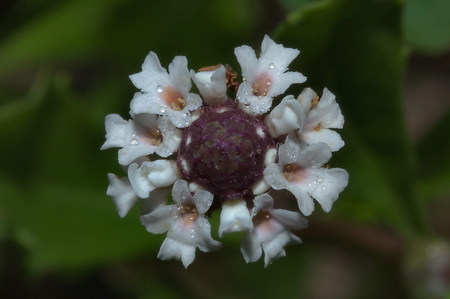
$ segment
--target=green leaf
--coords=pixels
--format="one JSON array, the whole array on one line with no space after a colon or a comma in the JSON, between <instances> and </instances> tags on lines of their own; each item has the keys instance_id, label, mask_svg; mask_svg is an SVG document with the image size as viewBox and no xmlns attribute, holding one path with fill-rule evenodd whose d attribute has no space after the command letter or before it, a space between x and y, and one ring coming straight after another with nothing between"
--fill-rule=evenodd
<instances>
[{"instance_id":1,"label":"green leaf","mask_svg":"<svg viewBox=\"0 0 450 299\"><path fill-rule=\"evenodd\" d=\"M117 1L95 0L77 0L64 3L47 14L39 15L36 19L16 30L4 39L0 45L0 75L3 75L15 68L29 67L51 61L74 59L80 59L93 54L93 50L97 49L103 27L108 18L108 13L113 5Z\"/></svg>"},{"instance_id":2,"label":"green leaf","mask_svg":"<svg viewBox=\"0 0 450 299\"><path fill-rule=\"evenodd\" d=\"M450 47L450 19L449 15L450 9L450 1L446 0L409 0L405 2L405 6L402 23L404 35L407 41L414 47L419 50L431 53L437 53L442 52Z\"/></svg>"},{"instance_id":3,"label":"green leaf","mask_svg":"<svg viewBox=\"0 0 450 299\"><path fill-rule=\"evenodd\" d=\"M414 168L410 144L407 138L403 110L400 99L401 85L408 53L403 45L400 27L402 6L394 1L375 1L338 0L326 2L319 2L291 15L286 24L276 31L277 41L291 47L298 48L302 51L290 69L299 70L308 77L308 81L301 87L312 86L320 96L322 88L327 87L336 95L346 121L344 130L340 132L346 145L340 152L335 153L332 166L340 166L349 170L350 178L349 185L339 201L348 201L361 207L364 218L383 219L388 218L390 223L401 230L413 230L420 231L423 227L421 211L417 205L411 187ZM356 211L352 209L347 212L349 216ZM298 94L299 90L294 90L294 94ZM351 194L350 199L344 194ZM370 206L379 207L372 210Z\"/></svg>"}]
</instances>

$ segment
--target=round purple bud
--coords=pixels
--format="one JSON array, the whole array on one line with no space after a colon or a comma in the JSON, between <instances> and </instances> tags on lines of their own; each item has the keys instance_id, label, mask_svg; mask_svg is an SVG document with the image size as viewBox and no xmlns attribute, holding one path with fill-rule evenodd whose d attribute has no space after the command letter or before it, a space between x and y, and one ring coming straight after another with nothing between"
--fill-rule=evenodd
<instances>
[{"instance_id":1,"label":"round purple bud","mask_svg":"<svg viewBox=\"0 0 450 299\"><path fill-rule=\"evenodd\" d=\"M267 128L262 120L234 107L224 106L216 109L208 109L183 132L178 159L178 166L188 179L195 182L217 196L221 200L242 198L247 194L251 193L251 187L263 177L265 155L269 147L273 145L272 139Z\"/></svg>"}]
</instances>

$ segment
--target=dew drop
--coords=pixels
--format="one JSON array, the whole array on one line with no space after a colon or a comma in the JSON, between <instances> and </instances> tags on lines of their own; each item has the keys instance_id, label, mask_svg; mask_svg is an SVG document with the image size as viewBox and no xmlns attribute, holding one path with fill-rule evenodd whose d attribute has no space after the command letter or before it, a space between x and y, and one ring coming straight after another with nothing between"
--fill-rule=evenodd
<instances>
[{"instance_id":1,"label":"dew drop","mask_svg":"<svg viewBox=\"0 0 450 299\"><path fill-rule=\"evenodd\" d=\"M269 68L272 69L274 68L274 63L272 62L270 63L269 64Z\"/></svg>"},{"instance_id":2,"label":"dew drop","mask_svg":"<svg viewBox=\"0 0 450 299\"><path fill-rule=\"evenodd\" d=\"M244 83L247 79L246 78L246 77L243 77L242 81L243 80Z\"/></svg>"},{"instance_id":3,"label":"dew drop","mask_svg":"<svg viewBox=\"0 0 450 299\"><path fill-rule=\"evenodd\" d=\"M266 85L270 86L269 85L271 84L271 80L269 79L266 80Z\"/></svg>"},{"instance_id":4,"label":"dew drop","mask_svg":"<svg viewBox=\"0 0 450 299\"><path fill-rule=\"evenodd\" d=\"M320 183L324 180L320 177L318 179L319 184Z\"/></svg>"},{"instance_id":5,"label":"dew drop","mask_svg":"<svg viewBox=\"0 0 450 299\"><path fill-rule=\"evenodd\" d=\"M157 88L157 92L160 93L164 92L163 91L163 88L160 84Z\"/></svg>"},{"instance_id":6,"label":"dew drop","mask_svg":"<svg viewBox=\"0 0 450 299\"><path fill-rule=\"evenodd\" d=\"M164 113L166 110L166 106L161 106L160 109L161 113Z\"/></svg>"},{"instance_id":7,"label":"dew drop","mask_svg":"<svg viewBox=\"0 0 450 299\"><path fill-rule=\"evenodd\" d=\"M195 234L193 233L192 232L190 236L192 239L195 238Z\"/></svg>"},{"instance_id":8,"label":"dew drop","mask_svg":"<svg viewBox=\"0 0 450 299\"><path fill-rule=\"evenodd\" d=\"M322 190L326 190L326 187L322 187Z\"/></svg>"},{"instance_id":9,"label":"dew drop","mask_svg":"<svg viewBox=\"0 0 450 299\"><path fill-rule=\"evenodd\" d=\"M312 184L309 180L307 183L307 184L309 187L313 185Z\"/></svg>"},{"instance_id":10,"label":"dew drop","mask_svg":"<svg viewBox=\"0 0 450 299\"><path fill-rule=\"evenodd\" d=\"M184 113L182 117L184 118L182 119L187 119L188 115L188 113Z\"/></svg>"},{"instance_id":11,"label":"dew drop","mask_svg":"<svg viewBox=\"0 0 450 299\"><path fill-rule=\"evenodd\" d=\"M130 144L133 145L138 145L139 143L139 141L137 139L133 138L132 140L131 138Z\"/></svg>"}]
</instances>

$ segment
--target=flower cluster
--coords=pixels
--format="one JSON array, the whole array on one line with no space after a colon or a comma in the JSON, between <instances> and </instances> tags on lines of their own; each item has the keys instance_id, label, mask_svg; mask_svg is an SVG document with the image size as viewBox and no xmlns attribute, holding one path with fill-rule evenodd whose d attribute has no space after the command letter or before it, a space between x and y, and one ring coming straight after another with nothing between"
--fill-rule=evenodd
<instances>
[{"instance_id":1,"label":"flower cluster","mask_svg":"<svg viewBox=\"0 0 450 299\"><path fill-rule=\"evenodd\" d=\"M133 206L141 202L141 221L148 231L155 234L168 233L157 256L162 259L180 259L186 268L194 260L196 247L205 252L219 250L222 244L211 237L211 226L208 219L213 211L220 210L219 238L225 233L245 232L240 249L247 263L259 260L264 250L266 266L276 259L285 255L284 245L302 242L292 231L307 227L306 217L313 212L315 199L327 213L348 183L348 173L343 169L331 168L326 164L334 151L339 150L344 144L339 134L331 129L343 128L344 119L332 93L325 88L321 99L308 87L296 98L288 94L271 110L273 102L294 83L302 83L307 79L299 72L288 72L288 65L299 55L299 50L282 47L265 35L259 59L253 49L247 46L236 47L235 54L242 69L242 83L236 82L237 74L228 66L220 65L203 68L197 72L188 70L186 57L176 56L167 70L162 67L156 54L152 52L145 59L141 72L130 76L131 80L140 91L135 94L131 102L130 120L125 120L115 113L106 117L106 140L101 149L119 147L118 160L129 175L122 178L110 173L107 193L114 201L120 216L124 217ZM278 204L269 194L274 190L287 189L296 197L300 212L274 208ZM194 81L200 94L190 93Z\"/></svg>"}]
</instances>

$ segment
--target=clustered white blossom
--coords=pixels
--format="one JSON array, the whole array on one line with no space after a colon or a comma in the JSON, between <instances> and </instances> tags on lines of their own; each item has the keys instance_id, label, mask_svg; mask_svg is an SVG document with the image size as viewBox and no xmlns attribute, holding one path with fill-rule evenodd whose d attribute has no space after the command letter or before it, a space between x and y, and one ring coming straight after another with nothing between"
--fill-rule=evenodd
<instances>
[{"instance_id":1,"label":"clustered white blossom","mask_svg":"<svg viewBox=\"0 0 450 299\"><path fill-rule=\"evenodd\" d=\"M255 262L265 253L265 266L285 255L284 246L302 242L291 230L299 230L307 227L306 217L314 211L314 200L318 202L324 211L329 212L339 195L348 184L348 173L344 170L326 165L333 153L345 145L339 134L331 129L343 128L344 118L333 94L325 87L321 99L308 87L296 98L288 94L271 110L273 102L294 83L302 83L307 79L299 72L288 72L288 65L299 55L299 50L282 47L265 35L259 59L253 49L247 46L236 47L235 53L242 70L243 79L240 85L236 80L237 73L222 65L204 68L197 72L188 69L186 57L176 56L169 66L169 72L162 67L156 54L151 51L145 60L140 72L129 77L140 91L135 94L131 102L130 120L125 120L117 114L106 115L106 141L100 149L119 148L118 161L128 173L128 177L119 177L113 174L108 174L110 184L106 192L113 199L120 217L124 217L133 206L141 203L141 221L148 231L155 234L168 233L157 256L162 259L179 259L185 267L194 262L196 247L205 252L219 250L222 244L211 237L211 226L208 219L213 211L221 209L218 235L235 232L245 232L240 248L246 262ZM273 208L278 205L271 195L271 190L289 190L297 199L298 211ZM193 80L201 95L191 93Z\"/></svg>"}]
</instances>

